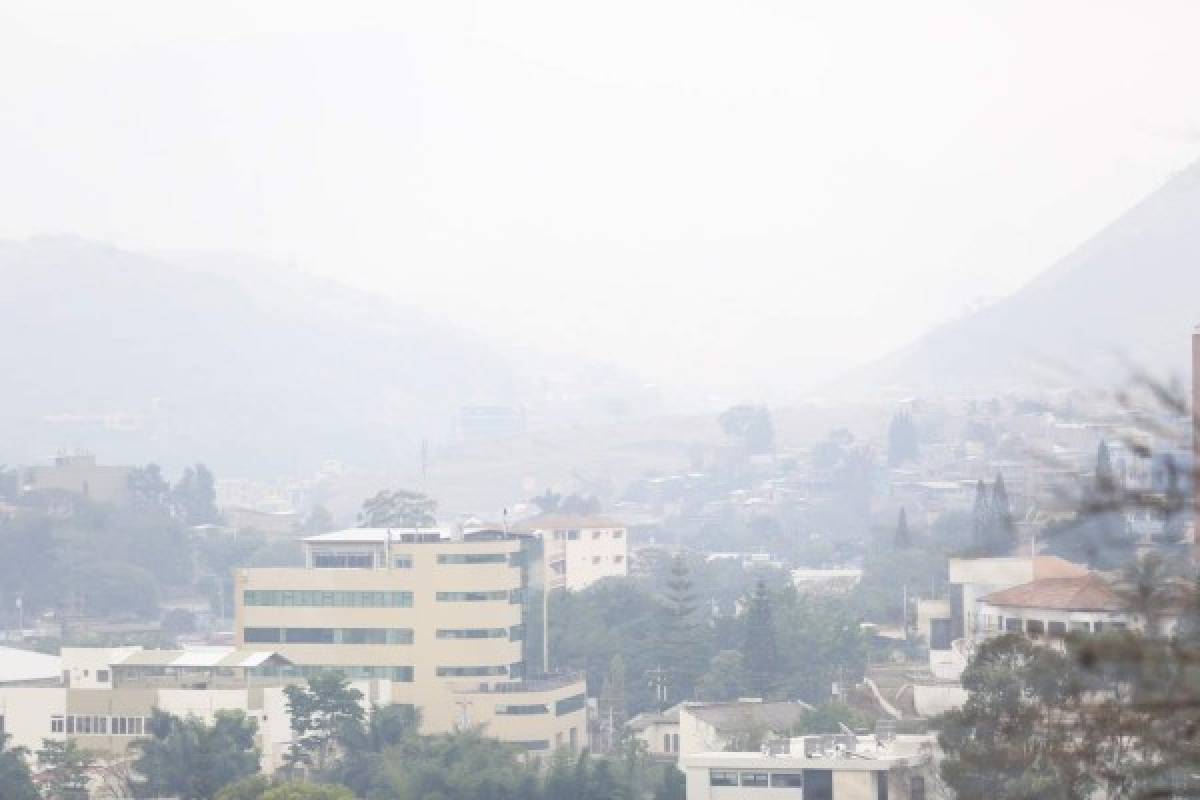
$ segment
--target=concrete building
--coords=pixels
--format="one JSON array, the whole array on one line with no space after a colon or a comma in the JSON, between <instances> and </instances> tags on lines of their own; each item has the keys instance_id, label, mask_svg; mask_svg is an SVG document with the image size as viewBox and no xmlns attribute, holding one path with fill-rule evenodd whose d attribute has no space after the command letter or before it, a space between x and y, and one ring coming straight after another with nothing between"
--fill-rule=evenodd
<instances>
[{"instance_id":1,"label":"concrete building","mask_svg":"<svg viewBox=\"0 0 1200 800\"><path fill-rule=\"evenodd\" d=\"M52 465L31 467L28 471L25 489L29 491L42 490L59 490L78 494L100 503L118 504L126 500L128 489L128 479L134 468L126 466L97 465L95 455L80 453L72 455L58 455Z\"/></svg>"},{"instance_id":2,"label":"concrete building","mask_svg":"<svg viewBox=\"0 0 1200 800\"><path fill-rule=\"evenodd\" d=\"M977 637L984 638L1009 633L1023 633L1034 638L1052 640L1063 637L1068 633L1097 632L1126 629L1137 624L1135 617L1127 609L1127 605L1104 579L1092 572L1080 576L1045 578L986 595L978 601L977 615L978 623Z\"/></svg>"},{"instance_id":3,"label":"concrete building","mask_svg":"<svg viewBox=\"0 0 1200 800\"><path fill-rule=\"evenodd\" d=\"M689 800L739 800L744 797L771 800L924 800L931 762L931 740L923 736L866 737L851 735L797 737L773 741L760 752L701 752L684 755L679 763L686 776L686 795Z\"/></svg>"},{"instance_id":4,"label":"concrete building","mask_svg":"<svg viewBox=\"0 0 1200 800\"><path fill-rule=\"evenodd\" d=\"M236 643L242 647L280 652L292 663L278 671L283 678L336 668L352 679L383 679L391 682L389 702L419 706L424 732L433 733L472 727L536 753L562 747L581 748L587 745L585 681L581 675L545 675L544 608L542 540L535 536L481 530L453 536L439 529L399 530L359 528L305 538L306 567L243 569L236 576Z\"/></svg>"},{"instance_id":5,"label":"concrete building","mask_svg":"<svg viewBox=\"0 0 1200 800\"><path fill-rule=\"evenodd\" d=\"M525 520L517 526L518 530L540 536L545 543L545 561L547 572L547 586L552 589L563 588L573 591L581 590L604 578L611 577L623 577L629 575L629 543L628 530L624 524L604 517L549 514Z\"/></svg>"},{"instance_id":6,"label":"concrete building","mask_svg":"<svg viewBox=\"0 0 1200 800\"><path fill-rule=\"evenodd\" d=\"M756 698L738 701L705 703L684 703L679 708L679 732L678 753L683 756L695 753L741 749L746 749L756 741L772 737L786 737L812 707L804 702L765 702Z\"/></svg>"},{"instance_id":7,"label":"concrete building","mask_svg":"<svg viewBox=\"0 0 1200 800\"><path fill-rule=\"evenodd\" d=\"M262 752L262 768L268 772L279 767L292 736L281 681L273 675L288 661L276 653L223 647L203 647L180 650L145 650L139 647L115 648L64 648L61 657L62 672L57 685L0 686L0 717L4 731L12 737L11 745L38 750L43 740L74 741L107 762L121 761L131 742L147 734L147 721L155 708L181 716L194 715L209 723L220 710L241 710L258 725L257 744ZM365 706L388 692L387 682L358 681L353 686L363 692Z\"/></svg>"},{"instance_id":8,"label":"concrete building","mask_svg":"<svg viewBox=\"0 0 1200 800\"><path fill-rule=\"evenodd\" d=\"M645 744L645 752L654 759L664 761L674 761L678 758L680 750L680 704L661 712L645 712L638 714L629 720L626 725L632 736Z\"/></svg>"}]
</instances>

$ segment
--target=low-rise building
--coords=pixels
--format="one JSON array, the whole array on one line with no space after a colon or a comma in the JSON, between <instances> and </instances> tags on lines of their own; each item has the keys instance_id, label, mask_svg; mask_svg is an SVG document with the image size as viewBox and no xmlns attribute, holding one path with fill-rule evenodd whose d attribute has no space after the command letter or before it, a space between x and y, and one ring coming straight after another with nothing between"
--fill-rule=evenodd
<instances>
[{"instance_id":1,"label":"low-rise building","mask_svg":"<svg viewBox=\"0 0 1200 800\"><path fill-rule=\"evenodd\" d=\"M977 637L984 638L1009 633L1023 633L1036 638L1060 638L1069 633L1092 632L1126 629L1136 624L1135 616L1129 612L1128 605L1104 579L1093 572L1078 576L1045 578L986 595L978 601L977 615L978 621Z\"/></svg>"},{"instance_id":2,"label":"low-rise building","mask_svg":"<svg viewBox=\"0 0 1200 800\"><path fill-rule=\"evenodd\" d=\"M884 738L846 734L796 737L771 742L760 751L748 752L707 751L685 754L679 763L686 776L686 795L689 800L738 800L749 797L765 800L924 800L931 762L931 739L923 736L900 736Z\"/></svg>"},{"instance_id":3,"label":"low-rise building","mask_svg":"<svg viewBox=\"0 0 1200 800\"><path fill-rule=\"evenodd\" d=\"M71 492L101 503L118 504L124 502L128 495L128 479L134 468L126 466L98 465L94 455L83 453L70 455L58 455L51 465L31 467L28 471L25 489L29 491L42 490L55 490Z\"/></svg>"},{"instance_id":4,"label":"low-rise building","mask_svg":"<svg viewBox=\"0 0 1200 800\"><path fill-rule=\"evenodd\" d=\"M257 724L256 743L262 753L262 767L266 772L278 768L292 737L283 688L286 682L272 676L290 662L276 653L225 647L203 647L180 650L145 650L139 647L115 648L64 648L61 657L62 670L58 685L0 686L0 720L13 745L37 751L45 740L75 742L109 762L124 758L132 741L149 734L147 722L156 708L180 716L193 715L211 724L217 711L240 710ZM388 687L380 682L358 681L353 686L363 693L365 706L383 699Z\"/></svg>"},{"instance_id":5,"label":"low-rise building","mask_svg":"<svg viewBox=\"0 0 1200 800\"><path fill-rule=\"evenodd\" d=\"M710 751L753 748L755 744L772 737L787 737L800 722L805 713L812 710L812 706L799 701L766 702L755 698L729 702L685 703L678 707L679 746L677 752L681 755Z\"/></svg>"},{"instance_id":6,"label":"low-rise building","mask_svg":"<svg viewBox=\"0 0 1200 800\"><path fill-rule=\"evenodd\" d=\"M654 759L676 761L680 751L680 705L676 706L661 712L644 712L636 715L627 722L626 726L633 737L644 743L646 753Z\"/></svg>"}]
</instances>

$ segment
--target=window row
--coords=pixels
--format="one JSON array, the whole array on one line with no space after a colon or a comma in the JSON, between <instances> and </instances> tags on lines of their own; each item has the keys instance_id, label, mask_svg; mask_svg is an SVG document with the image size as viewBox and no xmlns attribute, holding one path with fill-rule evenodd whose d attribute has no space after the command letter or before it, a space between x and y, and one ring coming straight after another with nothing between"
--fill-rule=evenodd
<instances>
[{"instance_id":1,"label":"window row","mask_svg":"<svg viewBox=\"0 0 1200 800\"><path fill-rule=\"evenodd\" d=\"M817 772L813 770L784 772L780 771L770 771L722 770L712 769L710 773L710 786L730 787L763 788L769 787L780 788L799 788L805 785L805 772Z\"/></svg>"},{"instance_id":2,"label":"window row","mask_svg":"<svg viewBox=\"0 0 1200 800\"><path fill-rule=\"evenodd\" d=\"M478 639L509 638L513 640L519 640L519 636L513 636L512 633L519 633L519 626L514 626L510 629L501 628L455 629L436 629L436 639Z\"/></svg>"},{"instance_id":3,"label":"window row","mask_svg":"<svg viewBox=\"0 0 1200 800\"><path fill-rule=\"evenodd\" d=\"M373 568L375 564L375 551L337 551L314 549L311 556L312 568Z\"/></svg>"},{"instance_id":4,"label":"window row","mask_svg":"<svg viewBox=\"0 0 1200 800\"><path fill-rule=\"evenodd\" d=\"M489 666L439 666L436 671L437 677L473 677L504 676L508 675L508 667L503 665L491 665Z\"/></svg>"},{"instance_id":5,"label":"window row","mask_svg":"<svg viewBox=\"0 0 1200 800\"><path fill-rule=\"evenodd\" d=\"M52 733L96 735L141 736L149 733L150 718L98 715L61 715L55 714L50 717L50 729Z\"/></svg>"},{"instance_id":6,"label":"window row","mask_svg":"<svg viewBox=\"0 0 1200 800\"><path fill-rule=\"evenodd\" d=\"M540 715L549 713L549 707L545 704L527 704L523 705L515 704L508 705L504 704L500 704L495 707L495 713L498 715Z\"/></svg>"},{"instance_id":7,"label":"window row","mask_svg":"<svg viewBox=\"0 0 1200 800\"><path fill-rule=\"evenodd\" d=\"M514 741L509 743L519 750L526 751L541 751L550 749L550 744L549 740L524 740L522 741Z\"/></svg>"},{"instance_id":8,"label":"window row","mask_svg":"<svg viewBox=\"0 0 1200 800\"><path fill-rule=\"evenodd\" d=\"M495 602L507 600L511 603L521 603L521 590L516 588L511 590L458 591L436 592L436 598L437 602Z\"/></svg>"},{"instance_id":9,"label":"window row","mask_svg":"<svg viewBox=\"0 0 1200 800\"><path fill-rule=\"evenodd\" d=\"M552 538L556 541L576 541L580 539L581 531L576 529L569 529L565 530L555 530ZM591 530L591 539L598 540L603 536L608 535L615 539L620 539L624 537L624 529L616 529L611 531L601 530Z\"/></svg>"},{"instance_id":10,"label":"window row","mask_svg":"<svg viewBox=\"0 0 1200 800\"><path fill-rule=\"evenodd\" d=\"M452 553L450 554L438 554L437 559L438 564L483 564L506 563L510 560L506 553Z\"/></svg>"},{"instance_id":11,"label":"window row","mask_svg":"<svg viewBox=\"0 0 1200 800\"><path fill-rule=\"evenodd\" d=\"M413 593L405 591L330 591L308 590L246 590L243 597L245 606L320 607L356 607L373 608L396 607L410 608L413 604Z\"/></svg>"},{"instance_id":12,"label":"window row","mask_svg":"<svg viewBox=\"0 0 1200 800\"><path fill-rule=\"evenodd\" d=\"M1091 622L1084 620L1066 622L1055 620L1028 619L1013 617L983 615L983 629L990 632L1023 633L1035 636L1045 635L1056 636L1063 636L1069 633L1100 633L1106 630L1125 630L1128 626L1124 621L1112 621L1106 622L1098 620Z\"/></svg>"},{"instance_id":13,"label":"window row","mask_svg":"<svg viewBox=\"0 0 1200 800\"><path fill-rule=\"evenodd\" d=\"M253 676L277 678L298 677L309 678L324 672L334 672L339 673L349 680L367 680L371 679L390 680L394 682L413 682L414 668L410 666L358 666L336 665L290 665L288 666L267 666L251 668L247 671Z\"/></svg>"},{"instance_id":14,"label":"window row","mask_svg":"<svg viewBox=\"0 0 1200 800\"><path fill-rule=\"evenodd\" d=\"M409 628L286 628L246 627L244 631L244 641L248 643L303 643L326 644L375 644L388 645L413 644L413 630Z\"/></svg>"}]
</instances>

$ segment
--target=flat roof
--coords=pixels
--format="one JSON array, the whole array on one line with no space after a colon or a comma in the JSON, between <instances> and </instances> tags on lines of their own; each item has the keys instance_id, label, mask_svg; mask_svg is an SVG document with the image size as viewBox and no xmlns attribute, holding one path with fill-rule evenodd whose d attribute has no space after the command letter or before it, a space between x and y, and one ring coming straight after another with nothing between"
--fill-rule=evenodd
<instances>
[{"instance_id":1,"label":"flat roof","mask_svg":"<svg viewBox=\"0 0 1200 800\"><path fill-rule=\"evenodd\" d=\"M34 651L8 647L0 647L0 684L44 680L62 678L62 661L60 656L50 655Z\"/></svg>"},{"instance_id":2,"label":"flat roof","mask_svg":"<svg viewBox=\"0 0 1200 800\"><path fill-rule=\"evenodd\" d=\"M142 650L134 651L124 658L114 662L111 666L148 666L205 668L252 667L260 666L268 662L286 664L292 663L283 656L271 650L259 651L229 646L198 646L179 650Z\"/></svg>"}]
</instances>

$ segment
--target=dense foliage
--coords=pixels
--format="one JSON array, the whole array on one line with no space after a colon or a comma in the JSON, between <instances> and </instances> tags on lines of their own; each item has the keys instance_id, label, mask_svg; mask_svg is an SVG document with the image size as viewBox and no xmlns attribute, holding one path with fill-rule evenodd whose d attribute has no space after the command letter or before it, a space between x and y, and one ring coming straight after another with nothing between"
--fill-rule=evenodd
<instances>
[{"instance_id":1,"label":"dense foliage","mask_svg":"<svg viewBox=\"0 0 1200 800\"><path fill-rule=\"evenodd\" d=\"M182 718L156 709L149 723L150 737L137 740L132 744L138 756L133 763L134 771L141 777L133 782L134 792L141 797L177 797L181 800L209 800L222 787L259 770L259 752L254 741L257 725L241 711L218 711L211 726L192 716Z\"/></svg>"}]
</instances>

